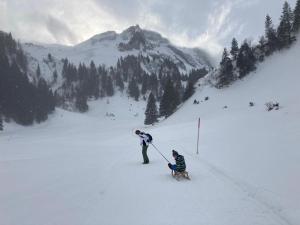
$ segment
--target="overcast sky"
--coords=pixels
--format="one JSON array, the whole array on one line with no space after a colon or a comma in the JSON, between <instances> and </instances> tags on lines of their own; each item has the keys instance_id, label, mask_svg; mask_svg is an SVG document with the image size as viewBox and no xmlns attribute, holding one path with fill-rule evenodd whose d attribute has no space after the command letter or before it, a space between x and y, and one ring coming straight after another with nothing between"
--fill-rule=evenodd
<instances>
[{"instance_id":1,"label":"overcast sky","mask_svg":"<svg viewBox=\"0 0 300 225\"><path fill-rule=\"evenodd\" d=\"M264 19L268 12L276 25L281 13L284 0L0 0L0 30L12 32L14 36L22 40L49 43L55 43L73 45L87 39L96 34L110 30L121 31L132 25L138 24L143 28L158 31L176 45L191 47L201 47L214 54L219 53L225 45L229 47L232 37L236 37L240 42L246 38L255 39L264 32ZM297 0L287 0L293 8Z\"/></svg>"}]
</instances>

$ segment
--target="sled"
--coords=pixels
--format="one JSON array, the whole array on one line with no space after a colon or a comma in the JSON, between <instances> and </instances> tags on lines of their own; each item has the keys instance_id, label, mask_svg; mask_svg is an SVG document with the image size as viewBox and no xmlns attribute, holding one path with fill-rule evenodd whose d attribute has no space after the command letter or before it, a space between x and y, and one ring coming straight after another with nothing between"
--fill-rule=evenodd
<instances>
[{"instance_id":1,"label":"sled","mask_svg":"<svg viewBox=\"0 0 300 225\"><path fill-rule=\"evenodd\" d=\"M185 179L190 180L190 179L189 175L187 171L179 172L172 170L172 175L175 179L179 181L181 178Z\"/></svg>"}]
</instances>

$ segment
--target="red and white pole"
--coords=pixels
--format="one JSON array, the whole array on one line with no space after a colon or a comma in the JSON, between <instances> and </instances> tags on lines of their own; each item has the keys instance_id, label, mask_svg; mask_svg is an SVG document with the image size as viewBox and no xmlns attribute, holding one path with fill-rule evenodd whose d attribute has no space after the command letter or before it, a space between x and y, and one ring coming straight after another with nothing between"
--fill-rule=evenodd
<instances>
[{"instance_id":1,"label":"red and white pole","mask_svg":"<svg viewBox=\"0 0 300 225\"><path fill-rule=\"evenodd\" d=\"M198 129L197 142L197 154L199 154L199 140L200 126L200 118L199 116L198 123Z\"/></svg>"}]
</instances>

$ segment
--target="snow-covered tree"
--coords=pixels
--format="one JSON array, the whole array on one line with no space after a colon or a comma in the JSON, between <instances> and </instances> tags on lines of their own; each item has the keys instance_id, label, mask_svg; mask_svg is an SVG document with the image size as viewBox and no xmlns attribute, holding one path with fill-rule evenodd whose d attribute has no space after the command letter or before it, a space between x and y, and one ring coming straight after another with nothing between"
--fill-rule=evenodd
<instances>
[{"instance_id":1,"label":"snow-covered tree","mask_svg":"<svg viewBox=\"0 0 300 225\"><path fill-rule=\"evenodd\" d=\"M142 77L142 83L141 94L144 95L145 95L148 89L148 75L146 74L145 73Z\"/></svg>"},{"instance_id":2,"label":"snow-covered tree","mask_svg":"<svg viewBox=\"0 0 300 225\"><path fill-rule=\"evenodd\" d=\"M230 54L232 55L233 60L236 60L238 55L239 49L238 43L236 39L234 38L233 37L231 48Z\"/></svg>"},{"instance_id":3,"label":"snow-covered tree","mask_svg":"<svg viewBox=\"0 0 300 225\"><path fill-rule=\"evenodd\" d=\"M295 9L294 10L294 14L293 25L292 29L294 33L298 33L300 29L300 0L297 0Z\"/></svg>"},{"instance_id":4,"label":"snow-covered tree","mask_svg":"<svg viewBox=\"0 0 300 225\"><path fill-rule=\"evenodd\" d=\"M232 61L229 56L228 52L226 48L224 48L224 49L221 62L220 61L220 66L218 78L217 85L218 88L221 88L230 84L234 79L233 68Z\"/></svg>"},{"instance_id":5,"label":"snow-covered tree","mask_svg":"<svg viewBox=\"0 0 300 225\"><path fill-rule=\"evenodd\" d=\"M276 30L275 31L274 26L271 18L268 14L266 17L265 26L265 35L267 43L266 42L266 47L265 51L266 55L270 55L271 54L276 50L277 50L278 46L278 40Z\"/></svg>"},{"instance_id":6,"label":"snow-covered tree","mask_svg":"<svg viewBox=\"0 0 300 225\"><path fill-rule=\"evenodd\" d=\"M160 117L161 116L169 117L176 109L180 102L179 98L179 94L177 90L174 87L173 83L169 77L168 79L165 86L160 104L160 110L159 108L160 113Z\"/></svg>"},{"instance_id":7,"label":"snow-covered tree","mask_svg":"<svg viewBox=\"0 0 300 225\"><path fill-rule=\"evenodd\" d=\"M194 83L191 81L189 81L184 91L182 102L183 100L183 102L190 98L194 93L195 92Z\"/></svg>"},{"instance_id":8,"label":"snow-covered tree","mask_svg":"<svg viewBox=\"0 0 300 225\"><path fill-rule=\"evenodd\" d=\"M256 64L256 60L253 52L246 40L241 47L238 55L237 62L237 66L239 70L240 78L244 77L245 76L250 72L256 69L255 62Z\"/></svg>"},{"instance_id":9,"label":"snow-covered tree","mask_svg":"<svg viewBox=\"0 0 300 225\"><path fill-rule=\"evenodd\" d=\"M260 62L264 61L265 55L266 55L267 41L264 36L261 36L259 40L259 43L256 48L258 50L255 53L255 55L256 59Z\"/></svg>"},{"instance_id":10,"label":"snow-covered tree","mask_svg":"<svg viewBox=\"0 0 300 225\"><path fill-rule=\"evenodd\" d=\"M132 79L129 83L128 90L129 96L134 98L137 102L138 101L140 94L139 88L135 80L136 79Z\"/></svg>"},{"instance_id":11,"label":"snow-covered tree","mask_svg":"<svg viewBox=\"0 0 300 225\"><path fill-rule=\"evenodd\" d=\"M293 41L292 30L293 17L293 13L290 6L288 2L284 2L282 13L279 26L277 30L277 35L278 39L279 49L290 46L290 45Z\"/></svg>"},{"instance_id":12,"label":"snow-covered tree","mask_svg":"<svg viewBox=\"0 0 300 225\"><path fill-rule=\"evenodd\" d=\"M124 89L124 83L121 76L121 73L117 71L116 74L116 79L115 77L116 81L115 79L116 85L119 89L121 91L125 90Z\"/></svg>"},{"instance_id":13,"label":"snow-covered tree","mask_svg":"<svg viewBox=\"0 0 300 225\"><path fill-rule=\"evenodd\" d=\"M36 70L36 77L39 78L40 78L41 74L41 72L39 64L38 65L38 66Z\"/></svg>"},{"instance_id":14,"label":"snow-covered tree","mask_svg":"<svg viewBox=\"0 0 300 225\"><path fill-rule=\"evenodd\" d=\"M114 91L113 84L111 76L108 76L107 79L106 86L106 90L107 96L112 96L114 95Z\"/></svg>"}]
</instances>

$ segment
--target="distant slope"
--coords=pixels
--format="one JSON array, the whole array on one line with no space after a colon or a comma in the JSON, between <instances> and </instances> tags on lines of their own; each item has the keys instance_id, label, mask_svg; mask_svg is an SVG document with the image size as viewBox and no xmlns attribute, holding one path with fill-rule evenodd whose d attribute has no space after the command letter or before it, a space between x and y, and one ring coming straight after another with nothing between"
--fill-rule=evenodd
<instances>
[{"instance_id":1,"label":"distant slope","mask_svg":"<svg viewBox=\"0 0 300 225\"><path fill-rule=\"evenodd\" d=\"M201 87L193 97L185 104L187 105L192 104L193 99L203 100L204 102L199 105L198 104L201 115L210 113L223 111L222 107L227 105L229 109L248 109L249 102L252 101L263 111L265 107L264 104L268 101L277 101L281 104L283 108L292 108L297 111L298 103L300 95L300 91L299 87L300 79L299 73L300 67L299 63L300 53L300 43L298 42L292 46L291 49L278 52L266 59L266 61L258 65L257 71L251 73L241 80L235 82L227 88L217 89L209 85L210 74L200 80ZM191 109L183 107L177 112L180 114L184 114ZM198 110L192 110L194 113L193 119L197 118L199 114ZM210 100L206 102L204 100L206 96L210 96Z\"/></svg>"}]
</instances>

